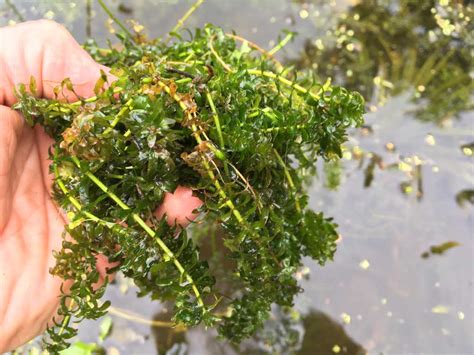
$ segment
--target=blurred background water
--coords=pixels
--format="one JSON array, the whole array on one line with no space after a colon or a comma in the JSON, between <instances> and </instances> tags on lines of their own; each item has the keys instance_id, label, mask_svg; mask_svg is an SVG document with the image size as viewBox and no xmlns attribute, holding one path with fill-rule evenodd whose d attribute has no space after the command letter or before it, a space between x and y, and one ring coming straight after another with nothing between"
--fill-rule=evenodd
<instances>
[{"instance_id":1,"label":"blurred background water","mask_svg":"<svg viewBox=\"0 0 474 355\"><path fill-rule=\"evenodd\" d=\"M107 354L259 354L272 353L291 354L406 354L474 354L473 284L474 124L472 110L472 71L471 62L474 39L472 28L473 6L469 1L441 0L312 0L207 0L185 24L191 29L209 22L219 25L269 49L289 30L299 33L277 56L298 68L312 69L323 83L329 76L336 83L361 92L368 102L365 127L352 131L340 164L321 164L310 189L311 207L335 218L341 235L335 260L322 268L309 260L299 276L305 292L296 299L296 312L288 316L276 309L265 331L237 349L217 339L214 333L200 328L184 332L171 329L161 322L167 320L166 306L136 298L133 286L119 276L106 295L114 307L108 319L80 324L79 339L82 343L73 354L88 354L94 346ZM91 37L106 45L106 38L115 41L106 16L95 1L23 0L0 0L0 26L43 17L64 23L80 43ZM108 0L107 4L122 20L136 19L150 37L165 35L193 2L188 0ZM19 353L34 353L38 346L34 343L19 349Z\"/></svg>"}]
</instances>

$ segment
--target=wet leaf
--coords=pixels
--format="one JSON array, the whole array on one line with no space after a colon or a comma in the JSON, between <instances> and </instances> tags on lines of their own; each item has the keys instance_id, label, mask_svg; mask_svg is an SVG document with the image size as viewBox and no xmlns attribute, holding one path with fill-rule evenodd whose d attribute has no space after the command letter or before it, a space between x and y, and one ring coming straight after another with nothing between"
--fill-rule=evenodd
<instances>
[{"instance_id":1,"label":"wet leaf","mask_svg":"<svg viewBox=\"0 0 474 355\"><path fill-rule=\"evenodd\" d=\"M297 277L306 256L323 265L334 257L338 234L333 220L309 208L306 183L318 160L333 161L332 184L336 186L339 174L336 161L342 154L341 146L347 139L347 129L363 124L364 101L358 93L326 83L316 83L310 71L292 72L283 78L279 64L249 46L242 46L220 28L207 25L192 34L191 39L177 38L172 42L141 39L135 42L122 33L122 46L103 51L91 40L84 46L97 62L109 66L118 79L105 89L106 76L103 71L95 87L96 97L72 103L35 97L20 88L18 109L31 121L42 125L55 142L50 155L55 180L54 199L73 219L66 232L71 239L63 239L62 250L55 253L56 263L50 273L69 282L71 286L68 295L62 294L60 312L64 320L47 331L46 343L53 354L63 350L77 333L76 320L103 318L111 302L102 300L107 286L95 287L100 276L95 266L97 253L106 256L117 265L109 273L120 271L138 287L138 295L172 303L172 320L187 327L203 323L208 327L216 327L219 333L233 343L239 343L264 327L274 304L290 308L300 290ZM195 238L175 216L157 216L153 211L179 186L186 186L203 201L196 226L214 225L224 232L219 239L224 248L221 256L231 266L225 271L215 260L219 255L205 257L200 253L201 238ZM104 340L112 326L110 317L101 322L100 341ZM64 79L61 87L73 91L71 80ZM374 157L373 168L381 163ZM73 308L67 306L70 299L74 300Z\"/></svg>"}]
</instances>

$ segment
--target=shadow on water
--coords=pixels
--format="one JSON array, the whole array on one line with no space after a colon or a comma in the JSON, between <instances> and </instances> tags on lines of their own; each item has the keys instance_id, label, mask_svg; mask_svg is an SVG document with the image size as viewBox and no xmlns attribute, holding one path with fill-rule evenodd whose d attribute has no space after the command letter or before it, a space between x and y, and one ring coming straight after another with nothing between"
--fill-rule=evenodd
<instances>
[{"instance_id":1,"label":"shadow on water","mask_svg":"<svg viewBox=\"0 0 474 355\"><path fill-rule=\"evenodd\" d=\"M274 312L273 319L269 320L264 331L252 340L246 342L238 349L222 342L218 343L213 339L215 335L199 328L186 332L176 332L170 329L164 331L157 328L152 331L159 354L185 354L189 353L204 354L216 354L235 355L239 354L254 355L261 355L269 353L276 354L301 354L324 355L334 353L361 355L366 353L362 346L351 338L340 323L320 311L312 310L302 318L295 314L286 314L280 310ZM156 314L153 319L160 320L167 317L162 314Z\"/></svg>"},{"instance_id":2,"label":"shadow on water","mask_svg":"<svg viewBox=\"0 0 474 355\"><path fill-rule=\"evenodd\" d=\"M321 82L330 77L339 84L361 92L368 102L365 127L352 131L340 162L320 163L318 177L311 185L311 207L336 218L341 236L335 261L322 268L310 262L300 275L303 292L296 301L295 312L276 308L264 331L237 349L216 339L215 333L198 328L186 332L169 328L166 307L145 298L136 298L133 286L119 276L106 295L117 308L111 315L114 324L110 334L99 346L111 354L231 354L296 353L306 355L320 354L407 353L473 353L473 234L474 218L473 162L472 83L471 50L474 43L472 28L473 7L468 1L358 0L325 1L257 0L228 1L208 0L186 24L191 28L211 21L271 49L283 28L300 33L278 56L301 69L311 70ZM111 37L106 17L94 1L83 0L64 2L50 0L28 1L0 0L0 26L23 19L52 18L66 24L80 42L92 37L102 42ZM109 0L109 4L121 19L137 19L144 25L151 37L164 35L193 1ZM86 343L95 343L103 323L88 321L80 326L80 339ZM201 230L201 238L208 238L213 251L214 232Z\"/></svg>"}]
</instances>

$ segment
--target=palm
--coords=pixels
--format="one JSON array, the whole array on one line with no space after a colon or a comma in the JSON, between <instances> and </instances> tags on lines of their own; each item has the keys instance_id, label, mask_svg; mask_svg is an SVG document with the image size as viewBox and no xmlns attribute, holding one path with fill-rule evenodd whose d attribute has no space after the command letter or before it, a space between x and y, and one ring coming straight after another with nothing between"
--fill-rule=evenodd
<instances>
[{"instance_id":1,"label":"palm","mask_svg":"<svg viewBox=\"0 0 474 355\"><path fill-rule=\"evenodd\" d=\"M55 312L58 304L59 286L62 280L49 276L49 268L54 265L53 249L60 249L61 237L64 226L64 221L59 211L50 198L51 183L48 174L48 150L51 140L38 126L34 129L27 126L19 115L3 107L0 122L0 182L0 269L3 274L0 290L0 324L8 324L6 331L12 334L2 334L16 344L15 339L28 339L42 331Z\"/></svg>"},{"instance_id":2,"label":"palm","mask_svg":"<svg viewBox=\"0 0 474 355\"><path fill-rule=\"evenodd\" d=\"M51 199L52 180L49 174L48 150L52 142L41 127L30 128L19 114L8 107L16 102L13 89L20 83L28 83L33 75L38 83L37 94L49 98L54 96L54 88L65 78L69 78L74 85L74 92L83 97L92 96L95 84L102 70L107 72L107 68L96 63L92 59L63 27L50 21L35 21L0 29L0 353L22 344L41 332L56 313L59 300L61 279L51 276L48 269L56 264L52 251L60 249L65 220L61 212ZM201 205L202 201L193 196L190 189L180 187L172 194L166 194L163 203L157 211L160 216L166 214L170 223L185 224L194 217L193 210ZM107 264L105 256L98 255L97 269L103 278ZM63 99L76 100L76 96L66 90Z\"/></svg>"}]
</instances>

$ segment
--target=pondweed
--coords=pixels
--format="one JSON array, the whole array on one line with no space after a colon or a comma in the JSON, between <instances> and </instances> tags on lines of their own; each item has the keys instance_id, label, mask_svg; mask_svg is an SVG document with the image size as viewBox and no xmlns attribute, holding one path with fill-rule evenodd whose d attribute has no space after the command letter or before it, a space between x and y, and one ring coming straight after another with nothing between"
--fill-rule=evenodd
<instances>
[{"instance_id":1,"label":"pondweed","mask_svg":"<svg viewBox=\"0 0 474 355\"><path fill-rule=\"evenodd\" d=\"M201 324L217 328L222 336L236 343L256 332L268 317L272 304L291 306L295 295L300 291L295 275L306 255L323 264L334 256L337 232L331 219L309 209L305 185L314 170L316 159L339 159L347 128L362 124L364 102L360 94L326 84L315 83L309 74L284 67L267 52L255 50L256 46L209 24L185 38L176 35L172 40L146 40L143 36L121 34L122 48L100 49L93 41L84 46L97 61L111 67L117 81L106 84L106 74L97 82L95 97L68 103L59 99L62 89L73 90L67 78L57 90L58 100L39 99L20 87L18 108L30 124L41 124L56 141L50 155L54 184L54 198L69 217L62 249L56 253L57 262L51 273L73 283L63 295L57 325L49 329L48 346L54 352L67 347L67 341L78 332L73 325L76 320L95 319L106 313L109 303L101 300L107 284L97 288L96 255L103 254L115 265L108 273L120 271L136 283L140 295L174 302L173 322L187 326ZM190 187L203 202L198 219L190 225L201 234L199 238L182 227L170 225L154 213L167 192L173 192L179 185ZM219 263L209 262L200 257L199 247L217 228L224 248L223 253L232 266L224 273ZM29 90L34 94L35 86L33 81Z\"/></svg>"}]
</instances>

